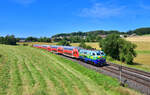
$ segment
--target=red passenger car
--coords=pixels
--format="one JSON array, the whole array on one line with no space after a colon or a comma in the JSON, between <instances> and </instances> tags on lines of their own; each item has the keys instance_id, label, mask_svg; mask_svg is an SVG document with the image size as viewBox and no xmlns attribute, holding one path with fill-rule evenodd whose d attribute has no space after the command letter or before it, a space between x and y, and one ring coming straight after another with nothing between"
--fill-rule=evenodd
<instances>
[{"instance_id":1,"label":"red passenger car","mask_svg":"<svg viewBox=\"0 0 150 95\"><path fill-rule=\"evenodd\" d=\"M59 46L57 49L57 53L62 54L63 54L63 50L64 50L62 46Z\"/></svg>"},{"instance_id":2,"label":"red passenger car","mask_svg":"<svg viewBox=\"0 0 150 95\"><path fill-rule=\"evenodd\" d=\"M48 45L42 45L41 48L47 50Z\"/></svg>"},{"instance_id":3,"label":"red passenger car","mask_svg":"<svg viewBox=\"0 0 150 95\"><path fill-rule=\"evenodd\" d=\"M56 53L58 53L58 47L60 46L51 46L51 52Z\"/></svg>"},{"instance_id":4,"label":"red passenger car","mask_svg":"<svg viewBox=\"0 0 150 95\"><path fill-rule=\"evenodd\" d=\"M33 47L39 48L41 46L39 45L33 45Z\"/></svg>"},{"instance_id":5,"label":"red passenger car","mask_svg":"<svg viewBox=\"0 0 150 95\"><path fill-rule=\"evenodd\" d=\"M51 47L50 44L47 48L47 50L51 52Z\"/></svg>"},{"instance_id":6,"label":"red passenger car","mask_svg":"<svg viewBox=\"0 0 150 95\"><path fill-rule=\"evenodd\" d=\"M64 55L72 57L79 58L79 54L78 49L80 49L76 47L64 46L63 49L64 49L63 52Z\"/></svg>"}]
</instances>

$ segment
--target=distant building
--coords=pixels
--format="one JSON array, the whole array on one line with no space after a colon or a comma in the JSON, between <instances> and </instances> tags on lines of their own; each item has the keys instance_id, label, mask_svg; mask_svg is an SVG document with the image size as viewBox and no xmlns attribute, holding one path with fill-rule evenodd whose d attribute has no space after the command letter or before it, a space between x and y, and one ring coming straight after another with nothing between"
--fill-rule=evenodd
<instances>
[{"instance_id":1,"label":"distant building","mask_svg":"<svg viewBox=\"0 0 150 95\"><path fill-rule=\"evenodd\" d=\"M83 39L86 39L86 36L83 36Z\"/></svg>"},{"instance_id":2,"label":"distant building","mask_svg":"<svg viewBox=\"0 0 150 95\"><path fill-rule=\"evenodd\" d=\"M129 36L133 37L131 36L137 36L136 33L134 33Z\"/></svg>"},{"instance_id":3,"label":"distant building","mask_svg":"<svg viewBox=\"0 0 150 95\"><path fill-rule=\"evenodd\" d=\"M100 35L100 37L105 38L106 38L107 35Z\"/></svg>"},{"instance_id":4,"label":"distant building","mask_svg":"<svg viewBox=\"0 0 150 95\"><path fill-rule=\"evenodd\" d=\"M124 35L120 35L121 38L124 38Z\"/></svg>"},{"instance_id":5,"label":"distant building","mask_svg":"<svg viewBox=\"0 0 150 95\"><path fill-rule=\"evenodd\" d=\"M19 40L19 42L25 42L25 40Z\"/></svg>"}]
</instances>

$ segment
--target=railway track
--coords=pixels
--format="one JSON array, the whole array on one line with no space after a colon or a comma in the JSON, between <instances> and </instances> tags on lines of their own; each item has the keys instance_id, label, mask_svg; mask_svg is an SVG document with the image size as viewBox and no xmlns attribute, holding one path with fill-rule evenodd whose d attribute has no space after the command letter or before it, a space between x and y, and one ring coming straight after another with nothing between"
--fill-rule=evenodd
<instances>
[{"instance_id":1,"label":"railway track","mask_svg":"<svg viewBox=\"0 0 150 95\"><path fill-rule=\"evenodd\" d=\"M145 86L149 87L150 89L150 77L145 76L134 72L129 72L131 71L125 70L123 69L121 72L122 72L121 76L127 79L125 80L128 80L129 79L134 81ZM101 69L109 71L115 74L120 76L120 71L120 70L117 69L111 66L107 66L109 67L104 67Z\"/></svg>"},{"instance_id":2,"label":"railway track","mask_svg":"<svg viewBox=\"0 0 150 95\"><path fill-rule=\"evenodd\" d=\"M115 76L124 84L126 84L131 88L133 88L140 92L145 94L146 95L150 95L150 73L139 70L132 68L127 67L118 65L117 64L109 63L109 66L103 67L102 68L102 69L112 73L116 75L117 75L119 76ZM119 69L121 68L122 70Z\"/></svg>"},{"instance_id":3,"label":"railway track","mask_svg":"<svg viewBox=\"0 0 150 95\"><path fill-rule=\"evenodd\" d=\"M148 72L142 71L134 68L130 68L128 67L122 66L122 69L125 70L129 71L140 74L142 75L150 78L150 73ZM121 65L116 64L112 63L107 63L110 64L112 66L120 68L118 67L121 67Z\"/></svg>"},{"instance_id":4,"label":"railway track","mask_svg":"<svg viewBox=\"0 0 150 95\"><path fill-rule=\"evenodd\" d=\"M92 69L98 72L103 73L110 76L115 77L119 79L120 79L120 67L121 69L121 81L123 84L127 84L128 86L129 87L141 92L142 93L144 93L146 95L150 95L150 73L139 70L132 68L127 67L112 63L108 63L108 65L107 66L99 67L92 65L76 59L74 59L64 56L61 55L61 56L76 62L86 67L87 68Z\"/></svg>"}]
</instances>

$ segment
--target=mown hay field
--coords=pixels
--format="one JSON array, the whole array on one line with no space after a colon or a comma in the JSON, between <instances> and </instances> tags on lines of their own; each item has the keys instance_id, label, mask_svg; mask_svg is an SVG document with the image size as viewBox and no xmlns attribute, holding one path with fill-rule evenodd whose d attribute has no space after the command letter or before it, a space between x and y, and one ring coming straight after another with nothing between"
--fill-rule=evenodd
<instances>
[{"instance_id":1,"label":"mown hay field","mask_svg":"<svg viewBox=\"0 0 150 95\"><path fill-rule=\"evenodd\" d=\"M126 38L126 40L133 42L150 42L150 35L145 35L143 36L134 36Z\"/></svg>"},{"instance_id":2,"label":"mown hay field","mask_svg":"<svg viewBox=\"0 0 150 95\"><path fill-rule=\"evenodd\" d=\"M86 45L88 45L94 48L99 49L100 49L99 44L100 43L92 42L87 42ZM78 47L80 43L71 43L72 46L77 46Z\"/></svg>"},{"instance_id":3,"label":"mown hay field","mask_svg":"<svg viewBox=\"0 0 150 95\"><path fill-rule=\"evenodd\" d=\"M0 95L139 95L139 93L127 88L123 88L119 86L119 82L115 79L88 69L75 62L73 62L70 60L65 59L57 55L51 53L45 50L43 50L35 48L28 46L18 46L0 45Z\"/></svg>"}]
</instances>

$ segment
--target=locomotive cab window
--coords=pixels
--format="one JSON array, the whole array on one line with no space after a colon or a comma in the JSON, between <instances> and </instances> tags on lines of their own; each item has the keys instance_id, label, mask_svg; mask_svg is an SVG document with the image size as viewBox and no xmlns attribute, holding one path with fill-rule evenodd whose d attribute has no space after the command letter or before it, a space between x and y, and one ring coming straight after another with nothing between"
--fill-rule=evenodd
<instances>
[{"instance_id":1,"label":"locomotive cab window","mask_svg":"<svg viewBox=\"0 0 150 95\"><path fill-rule=\"evenodd\" d=\"M91 54L94 56L97 54L93 53Z\"/></svg>"},{"instance_id":2,"label":"locomotive cab window","mask_svg":"<svg viewBox=\"0 0 150 95\"><path fill-rule=\"evenodd\" d=\"M104 55L103 51L102 53L101 51L101 55Z\"/></svg>"},{"instance_id":3,"label":"locomotive cab window","mask_svg":"<svg viewBox=\"0 0 150 95\"><path fill-rule=\"evenodd\" d=\"M97 55L100 55L100 53L97 53Z\"/></svg>"}]
</instances>

